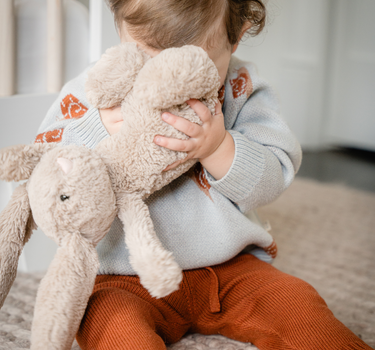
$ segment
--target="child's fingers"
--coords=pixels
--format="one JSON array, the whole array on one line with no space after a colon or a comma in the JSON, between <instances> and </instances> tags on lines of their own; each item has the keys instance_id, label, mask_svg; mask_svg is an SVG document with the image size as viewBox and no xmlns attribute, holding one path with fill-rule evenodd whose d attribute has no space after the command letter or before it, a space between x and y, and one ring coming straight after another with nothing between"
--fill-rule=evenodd
<instances>
[{"instance_id":1,"label":"child's fingers","mask_svg":"<svg viewBox=\"0 0 375 350\"><path fill-rule=\"evenodd\" d=\"M110 135L113 135L119 132L120 132L121 128L123 124L123 121L119 121L119 122L112 123L105 125L105 127L107 131Z\"/></svg>"},{"instance_id":2,"label":"child's fingers","mask_svg":"<svg viewBox=\"0 0 375 350\"><path fill-rule=\"evenodd\" d=\"M221 105L220 101L218 101L215 107L215 115L221 114L222 112L222 103Z\"/></svg>"},{"instance_id":3,"label":"child's fingers","mask_svg":"<svg viewBox=\"0 0 375 350\"><path fill-rule=\"evenodd\" d=\"M201 126L189 121L186 119L166 112L162 114L162 119L166 122L171 125L176 129L182 132L186 135L190 137L195 137L199 135Z\"/></svg>"},{"instance_id":4,"label":"child's fingers","mask_svg":"<svg viewBox=\"0 0 375 350\"><path fill-rule=\"evenodd\" d=\"M191 151L194 147L193 143L191 139L187 140L181 140L173 138L164 137L164 136L157 135L156 137L155 135L154 142L158 145L167 148L174 151L187 152Z\"/></svg>"},{"instance_id":5,"label":"child's fingers","mask_svg":"<svg viewBox=\"0 0 375 350\"><path fill-rule=\"evenodd\" d=\"M212 116L211 112L210 111L201 101L195 99L191 99L187 101L187 104L193 109L203 122L205 122L209 121Z\"/></svg>"}]
</instances>

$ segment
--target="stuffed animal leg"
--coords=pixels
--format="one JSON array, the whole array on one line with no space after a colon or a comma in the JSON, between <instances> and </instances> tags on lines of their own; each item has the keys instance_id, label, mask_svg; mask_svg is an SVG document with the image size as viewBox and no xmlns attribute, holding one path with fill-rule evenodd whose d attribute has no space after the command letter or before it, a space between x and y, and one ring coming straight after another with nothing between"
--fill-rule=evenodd
<instances>
[{"instance_id":1,"label":"stuffed animal leg","mask_svg":"<svg viewBox=\"0 0 375 350\"><path fill-rule=\"evenodd\" d=\"M172 253L168 251L164 248L156 235L150 215L148 207L144 202L138 193L123 193L117 195L117 205L119 210L118 215L124 226L126 231L125 240L130 253L130 263L139 276L142 284L149 292L153 296L157 298L163 297L177 290L182 279L182 272L179 266L174 259Z\"/></svg>"},{"instance_id":2,"label":"stuffed animal leg","mask_svg":"<svg viewBox=\"0 0 375 350\"><path fill-rule=\"evenodd\" d=\"M0 308L1 308L7 296L16 276L19 257L25 244L31 236L32 232L36 227L31 215L31 211L28 199L28 195L26 189L26 184L24 184L15 189L10 201L7 206L0 215Z\"/></svg>"},{"instance_id":3,"label":"stuffed animal leg","mask_svg":"<svg viewBox=\"0 0 375 350\"><path fill-rule=\"evenodd\" d=\"M80 232L76 232L65 236L46 274L42 280L38 290L31 332L31 350L38 350L42 349L55 350L70 350L83 315L94 286L99 263L95 245L81 236Z\"/></svg>"},{"instance_id":4,"label":"stuffed animal leg","mask_svg":"<svg viewBox=\"0 0 375 350\"><path fill-rule=\"evenodd\" d=\"M16 276L19 257L25 244L29 239L36 226L33 219L27 193L26 183L16 188L9 203L0 215L0 308L1 308L7 296ZM54 148L54 145L42 145L38 144L33 146L20 145L6 148L0 150L0 179L7 181L15 181L26 180L31 174L35 166L46 152Z\"/></svg>"}]
</instances>

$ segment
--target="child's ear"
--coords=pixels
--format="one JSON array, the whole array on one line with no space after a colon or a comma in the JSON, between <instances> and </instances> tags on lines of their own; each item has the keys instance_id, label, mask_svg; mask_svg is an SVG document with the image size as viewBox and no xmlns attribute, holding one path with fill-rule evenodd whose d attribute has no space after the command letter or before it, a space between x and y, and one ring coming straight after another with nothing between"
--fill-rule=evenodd
<instances>
[{"instance_id":1,"label":"child's ear","mask_svg":"<svg viewBox=\"0 0 375 350\"><path fill-rule=\"evenodd\" d=\"M37 144L25 145L18 145L5 148L0 150L0 180L11 181L16 181L25 180L29 178L36 165L37 165L44 154L58 145L54 143L35 143Z\"/></svg>"},{"instance_id":2,"label":"child's ear","mask_svg":"<svg viewBox=\"0 0 375 350\"><path fill-rule=\"evenodd\" d=\"M145 103L154 108L158 108L162 109L183 103L192 98L198 99L212 92L212 96L217 96L217 92L220 86L220 78L216 66L205 51L201 48L196 46L189 45L178 48L174 48L166 49L147 62L139 74L134 85L134 94Z\"/></svg>"},{"instance_id":3,"label":"child's ear","mask_svg":"<svg viewBox=\"0 0 375 350\"><path fill-rule=\"evenodd\" d=\"M86 95L88 100L91 105L97 108L110 108L119 105L124 99L133 86L135 78L137 77L138 73L145 63L150 57L143 51L139 49L135 43L123 43L107 50L106 52L89 72L85 87Z\"/></svg>"}]
</instances>

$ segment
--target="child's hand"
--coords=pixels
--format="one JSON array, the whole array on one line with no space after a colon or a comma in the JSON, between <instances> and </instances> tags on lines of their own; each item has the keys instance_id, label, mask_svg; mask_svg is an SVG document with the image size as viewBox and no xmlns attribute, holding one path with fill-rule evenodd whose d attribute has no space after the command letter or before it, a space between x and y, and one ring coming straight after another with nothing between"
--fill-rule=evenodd
<instances>
[{"instance_id":1,"label":"child's hand","mask_svg":"<svg viewBox=\"0 0 375 350\"><path fill-rule=\"evenodd\" d=\"M104 109L99 109L99 111L101 118L103 124L110 135L116 134L120 131L123 121L123 119L121 113L121 106L117 106L112 108Z\"/></svg>"},{"instance_id":2,"label":"child's hand","mask_svg":"<svg viewBox=\"0 0 375 350\"><path fill-rule=\"evenodd\" d=\"M187 152L187 157L168 166L164 171L172 169L184 162L192 158L196 158L202 161L212 155L217 150L224 140L226 136L226 132L224 124L224 118L219 101L216 106L215 115L212 115L209 109L201 102L197 100L192 99L187 102L191 108L195 111L202 121L202 126L189 121L184 118L165 112L162 116L163 120L191 138L185 140L181 140L157 135L153 141L159 145L175 151Z\"/></svg>"}]
</instances>

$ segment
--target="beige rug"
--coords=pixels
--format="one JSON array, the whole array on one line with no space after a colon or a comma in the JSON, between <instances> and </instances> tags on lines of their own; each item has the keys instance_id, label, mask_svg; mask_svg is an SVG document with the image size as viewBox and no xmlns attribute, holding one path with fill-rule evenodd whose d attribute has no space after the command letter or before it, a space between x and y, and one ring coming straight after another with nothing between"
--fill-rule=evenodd
<instances>
[{"instance_id":1,"label":"beige rug","mask_svg":"<svg viewBox=\"0 0 375 350\"><path fill-rule=\"evenodd\" d=\"M375 348L375 194L356 190L340 185L323 184L298 178L293 184L278 200L259 211L261 218L270 220L272 228L272 233L279 247L278 257L273 265L285 272L296 276L310 283L317 289L337 318L373 348Z\"/></svg>"},{"instance_id":2,"label":"beige rug","mask_svg":"<svg viewBox=\"0 0 375 350\"><path fill-rule=\"evenodd\" d=\"M279 248L279 255L274 264L277 268L306 280L318 290L338 319L347 326L373 348L375 346L375 196L339 185L328 185L301 179L297 179L294 183L277 201L263 208L259 212L262 219L270 221L273 233ZM30 328L34 301L40 274L20 274L0 313L0 349L24 349L29 347ZM189 335L180 342L169 347L170 350L207 350L211 349L230 350L256 350L254 346L237 342L218 336Z\"/></svg>"}]
</instances>

